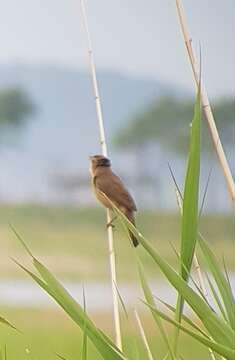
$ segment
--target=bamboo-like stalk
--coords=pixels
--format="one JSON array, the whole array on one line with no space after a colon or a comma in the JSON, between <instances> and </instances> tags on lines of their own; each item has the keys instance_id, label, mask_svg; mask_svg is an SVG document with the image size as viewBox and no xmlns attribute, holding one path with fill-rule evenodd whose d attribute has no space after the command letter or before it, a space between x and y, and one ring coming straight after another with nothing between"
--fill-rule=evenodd
<instances>
[{"instance_id":1,"label":"bamboo-like stalk","mask_svg":"<svg viewBox=\"0 0 235 360\"><path fill-rule=\"evenodd\" d=\"M222 168L229 192L233 203L235 206L235 185L231 170L225 154L223 148L216 125L205 86L201 78L201 97L202 105L208 124L210 132L213 142L220 164ZM179 18L180 24L184 39L190 61L193 72L194 78L196 84L196 88L198 89L200 78L200 72L197 59L193 47L192 40L187 23L186 16L184 9L183 4L181 0L176 0L176 5Z\"/></svg>"},{"instance_id":2,"label":"bamboo-like stalk","mask_svg":"<svg viewBox=\"0 0 235 360\"><path fill-rule=\"evenodd\" d=\"M95 99L96 109L99 126L100 138L100 143L103 156L108 156L108 152L105 135L105 131L101 104L98 85L96 71L95 63L93 54L91 38L89 30L86 8L84 0L81 0L81 5L82 17L85 30L87 37L88 54L89 58L89 63L91 74L93 86L93 90ZM120 350L122 349L121 328L120 323L120 319L117 288L115 284L117 284L116 267L115 254L113 236L113 231L111 226L107 227L108 236L109 258L110 263L111 281L113 300L114 321L116 344ZM107 223L111 222L111 215L110 210L107 210Z\"/></svg>"},{"instance_id":3,"label":"bamboo-like stalk","mask_svg":"<svg viewBox=\"0 0 235 360\"><path fill-rule=\"evenodd\" d=\"M147 340L143 326L140 318L138 313L136 309L135 308L134 313L135 317L137 322L137 324L139 328L141 337L145 346L147 353L148 359L150 360L154 360L153 356L151 352L150 347Z\"/></svg>"}]
</instances>

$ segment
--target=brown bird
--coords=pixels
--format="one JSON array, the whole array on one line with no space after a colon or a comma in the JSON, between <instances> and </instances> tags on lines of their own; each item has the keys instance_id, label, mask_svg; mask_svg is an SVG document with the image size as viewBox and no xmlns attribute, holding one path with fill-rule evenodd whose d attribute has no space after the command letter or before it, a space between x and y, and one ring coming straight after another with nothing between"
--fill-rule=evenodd
<instances>
[{"instance_id":1,"label":"brown bird","mask_svg":"<svg viewBox=\"0 0 235 360\"><path fill-rule=\"evenodd\" d=\"M133 199L119 177L113 173L111 167L111 163L109 159L101 155L90 156L91 163L90 172L91 172L93 189L98 200L108 209L113 210L111 204L108 199L121 211L122 211L132 224L135 225L135 220L134 213L137 209L135 203ZM134 235L129 231L130 236L133 243L135 247L138 245L138 241ZM114 219L113 218L107 226L111 226ZM107 198L103 195L104 193L107 197Z\"/></svg>"}]
</instances>

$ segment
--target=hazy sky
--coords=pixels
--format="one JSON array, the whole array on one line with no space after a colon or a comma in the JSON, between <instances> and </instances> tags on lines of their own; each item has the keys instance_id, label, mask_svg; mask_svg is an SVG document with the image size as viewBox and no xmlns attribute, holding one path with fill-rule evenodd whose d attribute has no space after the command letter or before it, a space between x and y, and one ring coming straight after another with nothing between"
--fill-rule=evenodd
<instances>
[{"instance_id":1,"label":"hazy sky","mask_svg":"<svg viewBox=\"0 0 235 360\"><path fill-rule=\"evenodd\" d=\"M88 15L98 69L106 67L136 74L145 75L192 88L192 77L176 15L175 0L120 0L116 1L88 0ZM83 68L87 65L87 58L85 50L85 34L81 25L80 0L0 0L0 62L17 62L50 63ZM235 49L235 0L184 0L195 45L197 48L200 40L202 46L204 75L209 92L212 96L231 93L235 95L234 67Z\"/></svg>"}]
</instances>

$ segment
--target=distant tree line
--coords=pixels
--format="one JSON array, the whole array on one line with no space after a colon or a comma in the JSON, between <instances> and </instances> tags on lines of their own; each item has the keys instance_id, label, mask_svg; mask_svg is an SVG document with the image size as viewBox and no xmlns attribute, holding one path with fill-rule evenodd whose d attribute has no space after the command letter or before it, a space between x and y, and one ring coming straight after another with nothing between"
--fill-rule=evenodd
<instances>
[{"instance_id":1,"label":"distant tree line","mask_svg":"<svg viewBox=\"0 0 235 360\"><path fill-rule=\"evenodd\" d=\"M162 146L179 154L186 153L188 147L189 135L189 127L191 123L193 114L194 100L190 99L186 100L173 97L161 97L134 117L127 126L121 129L116 135L113 140L115 145L121 148L133 148L147 145L151 143L158 143ZM235 133L235 98L231 99L221 99L213 104L213 109L217 125L223 141L227 146L231 145L235 145L234 137ZM206 127L206 121L204 121L202 131L202 143L204 151L209 151L211 147L211 142Z\"/></svg>"},{"instance_id":2,"label":"distant tree line","mask_svg":"<svg viewBox=\"0 0 235 360\"><path fill-rule=\"evenodd\" d=\"M29 96L20 88L17 87L1 88L0 91L0 145L6 145L8 141L8 137L13 134L18 135L18 131L22 128L28 118L29 119L35 113L36 107Z\"/></svg>"}]
</instances>

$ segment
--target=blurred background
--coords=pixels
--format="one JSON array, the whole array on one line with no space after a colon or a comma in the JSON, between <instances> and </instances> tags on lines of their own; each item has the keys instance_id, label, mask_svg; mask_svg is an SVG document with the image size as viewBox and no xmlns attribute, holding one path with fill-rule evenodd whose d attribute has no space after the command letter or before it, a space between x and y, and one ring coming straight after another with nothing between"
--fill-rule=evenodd
<instances>
[{"instance_id":1,"label":"blurred background","mask_svg":"<svg viewBox=\"0 0 235 360\"><path fill-rule=\"evenodd\" d=\"M16 257L25 263L26 256L9 227L9 223L13 224L30 246L67 285L76 296L81 296L82 282L88 283L88 306L101 323L111 308L111 297L108 281L109 269L105 228L105 213L96 202L90 187L88 156L100 152L99 137L91 79L89 74L85 32L83 28L79 0L20 1L0 1L0 232L1 249L0 260L0 280L2 312L28 330L32 336L18 339L18 359L23 359L27 351L45 351L44 358L50 358L48 354L55 350L56 346L52 339L43 350L41 345L50 331L59 331L61 352L72 354L77 345L74 327L65 325L67 337L58 328L58 323L68 324L44 294L31 283L9 258ZM195 92L191 71L179 26L174 0L127 1L110 2L89 0L87 5L108 143L114 170L124 179L135 198L139 210L138 223L143 232L155 243L166 258L175 265L176 258L168 242L177 242L180 236L180 224L172 180L168 168L170 164L182 190ZM235 94L234 71L235 44L233 37L235 26L235 5L233 0L208 2L188 0L185 5L196 51L201 43L203 75L213 107L217 124L233 173L235 173ZM204 121L202 131L201 200L209 174L212 170L204 208L201 227L219 255L224 254L230 267L234 267L234 243L235 227L229 195ZM117 227L115 233L118 258L118 272L127 303L131 304L136 293L132 288L136 275L136 267L130 267L130 259L134 260L132 250L123 232ZM4 329L1 334L7 343L16 341L16 337ZM147 266L151 277L160 276L152 271L153 266L143 253L143 259ZM160 282L160 290L168 299L172 296ZM91 300L101 295L96 304Z\"/></svg>"},{"instance_id":2,"label":"blurred background","mask_svg":"<svg viewBox=\"0 0 235 360\"><path fill-rule=\"evenodd\" d=\"M88 72L86 35L82 28L79 1L50 1L46 4L24 0L19 8L14 0L3 3L0 17L2 30L0 35L1 137L0 165L2 170L0 180L0 197L3 202L58 204L94 205L94 199L90 191L88 176L88 155L100 152L97 123L91 81ZM108 142L114 168L130 185L134 193L138 193L136 200L140 207L168 208L176 209L167 163L171 163L180 184L183 178L188 137L194 98L194 85L176 14L174 1L150 1L147 7L143 1L132 2L104 3L88 2L88 14L93 42ZM214 1L213 8L204 4L202 15L200 3L187 0L186 9L196 48L198 51L200 41L202 48L203 73L214 108L219 130L231 165L234 170L234 103L235 87L233 79L233 58L235 47L232 37L234 24L233 1L227 1L225 6L219 1ZM223 178L217 166L205 125L203 132L205 138L203 158L206 169L202 173L202 185L208 172L208 165L213 161L213 175L206 203L209 210L218 211L229 210L230 206ZM217 194L214 198L215 187Z\"/></svg>"}]
</instances>

